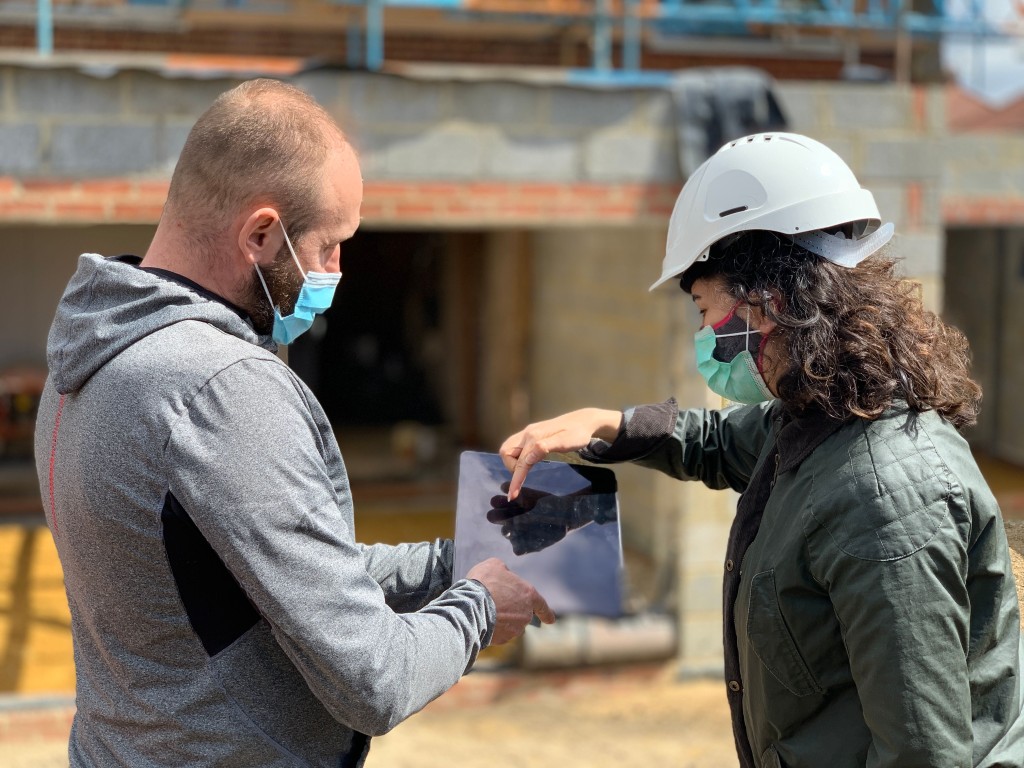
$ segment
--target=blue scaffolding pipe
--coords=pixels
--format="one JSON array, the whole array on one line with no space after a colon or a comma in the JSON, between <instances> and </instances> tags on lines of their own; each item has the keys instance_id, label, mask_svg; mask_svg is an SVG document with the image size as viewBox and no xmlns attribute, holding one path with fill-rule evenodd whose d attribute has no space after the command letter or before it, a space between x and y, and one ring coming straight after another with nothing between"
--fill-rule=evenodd
<instances>
[{"instance_id":1,"label":"blue scaffolding pipe","mask_svg":"<svg viewBox=\"0 0 1024 768\"><path fill-rule=\"evenodd\" d=\"M366 32L365 61L367 69L371 71L376 71L382 69L384 56L384 33L383 26L384 6L385 0L366 0L366 21L365 26Z\"/></svg>"},{"instance_id":2,"label":"blue scaffolding pipe","mask_svg":"<svg viewBox=\"0 0 1024 768\"><path fill-rule=\"evenodd\" d=\"M612 21L609 10L609 0L596 0L596 5L594 17L592 45L593 67L596 71L604 72L612 70L613 66L612 57Z\"/></svg>"},{"instance_id":3,"label":"blue scaffolding pipe","mask_svg":"<svg viewBox=\"0 0 1024 768\"><path fill-rule=\"evenodd\" d=\"M1002 34L985 20L983 0L969 0L970 18L950 18L947 0L930 0L931 12L914 11L906 0L868 0L863 4L857 0L819 0L818 7L793 7L783 0L660 0L654 15L645 18L631 12L633 6L639 11L639 0L624 0L622 20L623 42L634 33L634 23L642 29L643 25L668 21L698 24L710 22L750 23L768 25L803 25L813 27L839 27L854 30L897 31L900 27L921 34L956 33L996 35ZM330 0L339 5L350 5L435 8L463 17L494 16L521 21L579 20L581 16L573 14L492 11L484 7L470 7L465 0ZM617 20L610 12L610 0L594 0L594 10L590 15L594 36L594 59L598 64L610 63L612 36Z\"/></svg>"},{"instance_id":4,"label":"blue scaffolding pipe","mask_svg":"<svg viewBox=\"0 0 1024 768\"><path fill-rule=\"evenodd\" d=\"M635 72L640 70L641 66L642 38L642 29L639 11L639 0L626 0L624 8L622 62L622 69L628 72Z\"/></svg>"},{"instance_id":5,"label":"blue scaffolding pipe","mask_svg":"<svg viewBox=\"0 0 1024 768\"><path fill-rule=\"evenodd\" d=\"M50 56L53 52L53 27L52 0L37 0L37 22L36 27L37 49L38 53L42 56Z\"/></svg>"},{"instance_id":6,"label":"blue scaffolding pipe","mask_svg":"<svg viewBox=\"0 0 1024 768\"><path fill-rule=\"evenodd\" d=\"M948 0L930 0L929 13L914 9L911 0L819 0L817 7L794 8L785 0L661 0L651 16L642 16L639 0L623 0L621 16L611 13L611 0L594 0L594 11L589 15L592 28L592 69L598 74L614 72L613 43L616 25L621 23L622 73L635 73L641 69L642 38L644 25L669 23L689 28L720 24L794 25L818 28L839 28L925 36L955 34L988 37L1004 35L984 17L985 0L968 0L966 17L951 17ZM350 64L364 63L368 70L381 70L384 60L384 16L386 7L431 8L462 16L500 16L510 19L537 21L579 21L580 15L489 11L484 7L470 7L467 0L328 0L338 5L363 6L365 15L363 31L355 24L348 31L348 60ZM52 0L37 0L37 52L46 57L53 52L54 26ZM249 0L214 0L215 4L247 11ZM146 0L153 3L180 9L186 5L186 0Z\"/></svg>"}]
</instances>

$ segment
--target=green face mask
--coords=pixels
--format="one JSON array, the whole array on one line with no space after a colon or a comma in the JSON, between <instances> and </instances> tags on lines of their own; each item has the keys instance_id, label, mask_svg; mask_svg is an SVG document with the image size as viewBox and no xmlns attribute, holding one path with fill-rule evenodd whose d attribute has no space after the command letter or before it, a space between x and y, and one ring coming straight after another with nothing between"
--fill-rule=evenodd
<instances>
[{"instance_id":1,"label":"green face mask","mask_svg":"<svg viewBox=\"0 0 1024 768\"><path fill-rule=\"evenodd\" d=\"M748 339L751 334L748 319L746 330L735 333L716 334L716 328L709 326L700 329L695 335L695 345L697 368L712 391L731 401L744 404L754 404L775 398L767 386L748 347ZM733 351L727 361L716 359L715 354L719 338L742 336L744 340L742 351ZM728 320L734 316L730 313Z\"/></svg>"}]
</instances>

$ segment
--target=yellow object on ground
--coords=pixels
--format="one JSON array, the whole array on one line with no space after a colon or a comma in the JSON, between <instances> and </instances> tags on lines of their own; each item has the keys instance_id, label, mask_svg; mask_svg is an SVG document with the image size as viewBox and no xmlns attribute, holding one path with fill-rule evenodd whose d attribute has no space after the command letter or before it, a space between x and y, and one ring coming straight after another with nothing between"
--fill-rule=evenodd
<instances>
[{"instance_id":1,"label":"yellow object on ground","mask_svg":"<svg viewBox=\"0 0 1024 768\"><path fill-rule=\"evenodd\" d=\"M0 524L0 692L37 693L74 692L75 684L69 612L60 564L50 532L41 524Z\"/></svg>"}]
</instances>

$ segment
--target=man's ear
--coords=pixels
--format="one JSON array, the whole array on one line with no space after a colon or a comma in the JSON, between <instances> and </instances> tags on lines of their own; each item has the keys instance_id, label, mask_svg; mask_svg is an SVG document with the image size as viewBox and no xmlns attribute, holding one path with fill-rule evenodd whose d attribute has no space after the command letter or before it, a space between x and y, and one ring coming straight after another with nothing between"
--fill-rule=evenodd
<instances>
[{"instance_id":1,"label":"man's ear","mask_svg":"<svg viewBox=\"0 0 1024 768\"><path fill-rule=\"evenodd\" d=\"M262 207L242 216L239 227L237 241L240 255L246 262L248 267L257 264L261 266L269 266L285 243L279 215L275 209L268 207Z\"/></svg>"}]
</instances>

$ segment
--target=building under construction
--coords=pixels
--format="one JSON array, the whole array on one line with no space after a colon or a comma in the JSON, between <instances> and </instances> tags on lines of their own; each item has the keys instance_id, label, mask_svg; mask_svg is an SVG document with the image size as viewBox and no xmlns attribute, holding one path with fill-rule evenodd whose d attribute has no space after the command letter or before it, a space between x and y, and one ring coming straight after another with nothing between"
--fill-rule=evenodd
<instances>
[{"instance_id":1,"label":"building under construction","mask_svg":"<svg viewBox=\"0 0 1024 768\"><path fill-rule=\"evenodd\" d=\"M586 405L617 407L675 397L684 405L718 405L690 364L696 317L675 291L646 291L659 272L671 205L688 174L725 140L763 130L792 130L822 140L844 157L896 227L895 251L931 306L968 333L986 398L981 422L971 435L978 450L1001 461L1024 466L1023 362L1024 288L1024 102L994 109L949 82L941 67L940 45L949 35L985 39L1010 33L969 12L954 17L943 2L635 0L389 0L58 1L0 0L0 321L0 368L8 371L8 423L31 411L32 373L44 369L46 336L55 305L82 252L142 254L159 218L170 174L190 126L218 93L251 76L285 78L309 92L345 126L360 153L366 185L362 228L342 249L346 276L324 321L289 349L290 363L314 389L331 418L351 471L360 537L416 539L451 533L455 458L463 448L495 450L503 438L528 422ZM721 665L721 557L736 498L625 467L618 470L633 612L671 617L670 647L684 670L709 671ZM24 440L4 441L0 528L6 612L0 612L0 690L69 691L74 681L60 588Z\"/></svg>"}]
</instances>

